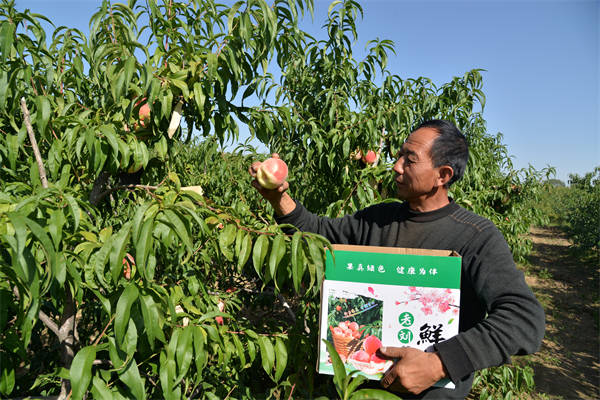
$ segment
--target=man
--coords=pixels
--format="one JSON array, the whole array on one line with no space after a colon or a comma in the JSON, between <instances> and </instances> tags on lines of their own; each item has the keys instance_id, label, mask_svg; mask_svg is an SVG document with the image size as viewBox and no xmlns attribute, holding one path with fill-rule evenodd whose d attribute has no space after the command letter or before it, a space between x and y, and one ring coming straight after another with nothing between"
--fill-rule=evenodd
<instances>
[{"instance_id":1,"label":"man","mask_svg":"<svg viewBox=\"0 0 600 400\"><path fill-rule=\"evenodd\" d=\"M315 216L285 193L289 186L287 181L275 190L265 190L255 180L252 184L274 207L277 222L292 224L301 230L321 234L333 243L430 249L453 250L462 256L460 316L459 335L434 345L434 352L425 352L412 348L380 348L381 355L398 359L381 381L382 386L392 391L402 393L403 397L414 395L418 398L465 398L471 389L473 374L477 370L509 362L511 355L532 353L538 349L543 338L545 321L543 309L525 282L523 274L517 270L505 239L492 222L460 207L448 195L449 186L462 177L468 161L468 147L464 135L450 122L439 120L423 122L404 142L393 169L396 174L398 196L405 202L378 204L341 218L332 219ZM455 390L431 386L442 377L450 378L456 385ZM249 172L254 177L260 162L254 162Z\"/></svg>"}]
</instances>

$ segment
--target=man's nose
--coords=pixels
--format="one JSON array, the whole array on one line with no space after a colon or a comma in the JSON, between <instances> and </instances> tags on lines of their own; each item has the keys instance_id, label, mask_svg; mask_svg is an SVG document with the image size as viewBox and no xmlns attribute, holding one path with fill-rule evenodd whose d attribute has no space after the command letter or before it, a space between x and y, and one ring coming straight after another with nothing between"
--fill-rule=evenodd
<instances>
[{"instance_id":1,"label":"man's nose","mask_svg":"<svg viewBox=\"0 0 600 400\"><path fill-rule=\"evenodd\" d=\"M403 158L401 157L399 157L397 161L395 163L393 169L396 173L401 174L403 173Z\"/></svg>"}]
</instances>

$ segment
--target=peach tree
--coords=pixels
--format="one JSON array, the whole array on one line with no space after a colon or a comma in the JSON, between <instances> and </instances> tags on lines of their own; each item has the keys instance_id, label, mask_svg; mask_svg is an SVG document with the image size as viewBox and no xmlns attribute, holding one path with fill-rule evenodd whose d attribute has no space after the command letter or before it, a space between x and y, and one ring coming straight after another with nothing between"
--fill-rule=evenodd
<instances>
[{"instance_id":1,"label":"peach tree","mask_svg":"<svg viewBox=\"0 0 600 400\"><path fill-rule=\"evenodd\" d=\"M295 397L394 398L390 394L357 388L363 379L338 371L334 379L315 374L319 292L327 240L302 231L287 235L273 221L272 211L250 186L247 168L253 160L269 157L239 138L242 125L270 151L278 151L289 166L292 195L317 212L333 216L394 197L389 166L407 133L424 118L441 117L453 120L467 133L473 150L469 175L452 193L459 203L497 221L518 256L528 251L519 235L539 216L525 205L528 198L537 196L539 171L514 171L500 137L487 134L482 116L484 100L481 75L476 69L439 87L426 78L403 79L388 72L386 60L394 45L388 40L370 41L361 62L352 53L362 7L354 0L332 2L324 27L324 39L317 40L300 29L299 20L314 11L312 0L244 0L225 6L206 0L102 2L89 21L89 33L54 24L47 17L16 8L14 0L0 3L0 237L0 390L2 397L36 395L81 398L291 398ZM362 161L370 149L378 154L374 163Z\"/></svg>"}]
</instances>

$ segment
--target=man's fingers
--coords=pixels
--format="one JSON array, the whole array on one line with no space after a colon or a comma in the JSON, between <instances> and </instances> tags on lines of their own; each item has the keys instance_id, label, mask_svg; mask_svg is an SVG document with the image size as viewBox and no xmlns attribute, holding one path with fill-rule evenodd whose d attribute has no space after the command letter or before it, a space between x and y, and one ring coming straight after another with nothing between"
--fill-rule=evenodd
<instances>
[{"instance_id":1,"label":"man's fingers","mask_svg":"<svg viewBox=\"0 0 600 400\"><path fill-rule=\"evenodd\" d=\"M254 177L259 168L261 164L261 162L259 161L254 161L249 168L249 171L250 175Z\"/></svg>"},{"instance_id":2,"label":"man's fingers","mask_svg":"<svg viewBox=\"0 0 600 400\"><path fill-rule=\"evenodd\" d=\"M384 356L388 358L402 358L405 354L407 350L407 348L401 347L403 348L397 347L389 347L383 346L379 348L379 352Z\"/></svg>"},{"instance_id":3,"label":"man's fingers","mask_svg":"<svg viewBox=\"0 0 600 400\"><path fill-rule=\"evenodd\" d=\"M386 371L381 381L381 385L385 388L387 388L393 384L397 376L396 370L395 369L395 365L394 365Z\"/></svg>"},{"instance_id":4,"label":"man's fingers","mask_svg":"<svg viewBox=\"0 0 600 400\"><path fill-rule=\"evenodd\" d=\"M284 183L277 188L277 190L281 193L285 192L289 187L289 184L286 180Z\"/></svg>"}]
</instances>

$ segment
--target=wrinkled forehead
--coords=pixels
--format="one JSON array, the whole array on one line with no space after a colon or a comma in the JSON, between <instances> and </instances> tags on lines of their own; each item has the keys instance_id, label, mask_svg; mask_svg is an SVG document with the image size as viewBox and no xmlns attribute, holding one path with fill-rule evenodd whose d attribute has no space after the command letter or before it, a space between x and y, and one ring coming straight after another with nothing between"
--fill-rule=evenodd
<instances>
[{"instance_id":1,"label":"wrinkled forehead","mask_svg":"<svg viewBox=\"0 0 600 400\"><path fill-rule=\"evenodd\" d=\"M435 140L439 135L437 131L431 128L421 128L411 133L404 142L402 146L402 152L426 153L428 154Z\"/></svg>"}]
</instances>

